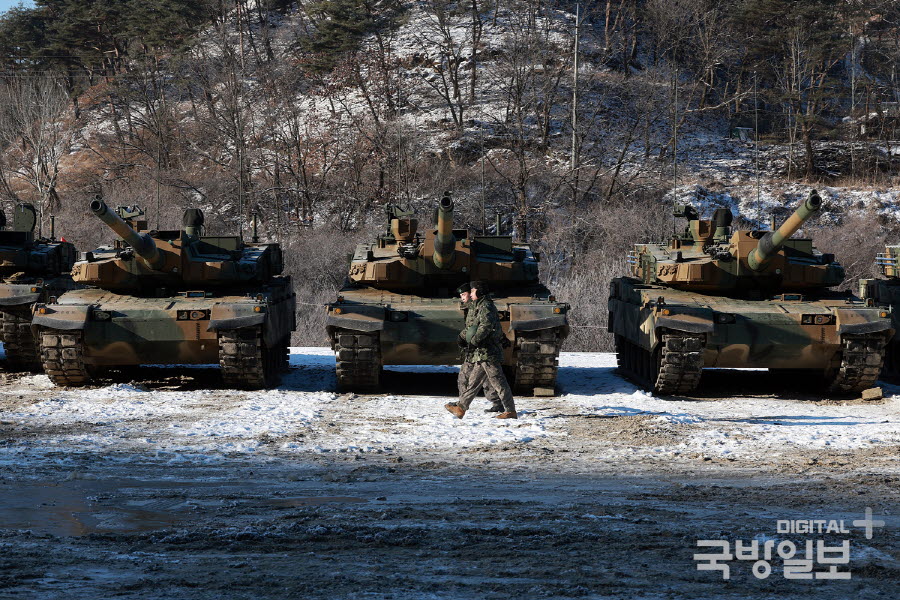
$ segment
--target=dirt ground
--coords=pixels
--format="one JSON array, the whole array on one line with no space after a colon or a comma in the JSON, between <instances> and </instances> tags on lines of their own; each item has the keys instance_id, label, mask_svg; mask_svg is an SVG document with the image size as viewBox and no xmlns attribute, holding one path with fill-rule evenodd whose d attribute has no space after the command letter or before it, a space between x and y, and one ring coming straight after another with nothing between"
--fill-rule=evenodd
<instances>
[{"instance_id":1,"label":"dirt ground","mask_svg":"<svg viewBox=\"0 0 900 600\"><path fill-rule=\"evenodd\" d=\"M900 403L889 386L886 400L873 403L823 401L801 388L751 372L712 372L697 397L668 402L645 394L614 375L607 356L564 355L559 398L518 399L523 418L508 425L489 420L478 403L464 421L456 421L441 409L454 392L453 369L417 370L389 374L384 394L359 396L332 393L330 356L300 350L293 357L293 370L280 389L266 394L207 390L215 381L215 370L145 370L141 384L108 382L85 390L56 390L41 376L6 375L0 386L0 598L144 598L148 599L289 598L430 599L499 598L896 598L900 580ZM807 539L833 547L849 542L849 580L785 579L784 562L773 548L768 578L754 577L754 560L728 560L730 578L697 567L698 540L756 541L761 545L794 541L801 555ZM778 520L842 520L846 532L779 533ZM868 506L878 521L867 540L861 521ZM815 560L811 571L826 572L830 566Z\"/></svg>"}]
</instances>

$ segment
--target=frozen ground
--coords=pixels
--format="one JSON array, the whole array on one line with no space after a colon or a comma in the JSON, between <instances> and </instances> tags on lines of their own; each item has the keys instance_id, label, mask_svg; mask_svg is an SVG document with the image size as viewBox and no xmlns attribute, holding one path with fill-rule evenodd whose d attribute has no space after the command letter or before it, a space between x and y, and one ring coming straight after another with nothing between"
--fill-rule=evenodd
<instances>
[{"instance_id":1,"label":"frozen ground","mask_svg":"<svg viewBox=\"0 0 900 600\"><path fill-rule=\"evenodd\" d=\"M0 598L445 598L694 597L865 598L895 597L900 571L900 388L885 385L886 399L875 402L822 400L812 382L778 379L763 371L709 371L696 397L663 401L615 376L611 354L569 353L561 357L559 398L518 398L522 419L501 423L482 413L483 402L460 422L442 409L455 389L455 368L410 368L388 372L382 395L335 394L332 353L322 348L294 349L291 371L279 389L262 393L217 389L216 369L142 369L142 382L115 382L83 390L54 388L44 376L8 374L0 384ZM851 542L850 581L786 581L781 558L772 562L772 575L762 581L751 575L752 561L731 561L732 580L724 583L719 572L697 571L693 557L699 539L752 540ZM866 507L887 524L867 539L854 527L849 534L778 535L776 519L858 519Z\"/></svg>"}]
</instances>

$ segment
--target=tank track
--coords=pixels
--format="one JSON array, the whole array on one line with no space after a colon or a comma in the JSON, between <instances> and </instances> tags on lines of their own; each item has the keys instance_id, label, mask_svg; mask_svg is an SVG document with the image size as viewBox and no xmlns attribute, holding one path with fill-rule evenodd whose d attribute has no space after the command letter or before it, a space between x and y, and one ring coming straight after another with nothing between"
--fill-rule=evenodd
<instances>
[{"instance_id":1,"label":"tank track","mask_svg":"<svg viewBox=\"0 0 900 600\"><path fill-rule=\"evenodd\" d=\"M678 332L666 332L662 336L657 353L653 354L631 342L622 336L616 334L616 350L619 369L625 377L662 396L687 394L695 390L699 384L703 366L703 352L706 340L701 336Z\"/></svg>"},{"instance_id":2,"label":"tank track","mask_svg":"<svg viewBox=\"0 0 900 600\"><path fill-rule=\"evenodd\" d=\"M377 333L362 333L345 330L336 330L333 335L333 347L335 351L337 387L339 392L356 391L373 391L379 389L382 366L379 339Z\"/></svg>"},{"instance_id":3,"label":"tank track","mask_svg":"<svg viewBox=\"0 0 900 600\"><path fill-rule=\"evenodd\" d=\"M842 347L840 364L833 373L828 388L829 393L842 394L856 394L874 386L880 374L884 361L887 342L887 336L882 332L876 333L846 335L842 336Z\"/></svg>"},{"instance_id":4,"label":"tank track","mask_svg":"<svg viewBox=\"0 0 900 600\"><path fill-rule=\"evenodd\" d=\"M518 395L531 395L536 388L555 389L558 372L558 359L562 340L557 329L548 329L532 332L524 332L516 337L516 345L515 352L516 360L513 375L513 392Z\"/></svg>"},{"instance_id":5,"label":"tank track","mask_svg":"<svg viewBox=\"0 0 900 600\"><path fill-rule=\"evenodd\" d=\"M31 328L30 320L23 319L9 313L0 313L0 339L3 343L7 360L7 368L11 370L41 371L41 356L33 334Z\"/></svg>"},{"instance_id":6,"label":"tank track","mask_svg":"<svg viewBox=\"0 0 900 600\"><path fill-rule=\"evenodd\" d=\"M84 351L83 332L79 330L73 331L65 331L49 329L41 329L41 353L43 369L53 383L59 386L82 386L88 384L91 380L91 375L84 361Z\"/></svg>"},{"instance_id":7,"label":"tank track","mask_svg":"<svg viewBox=\"0 0 900 600\"><path fill-rule=\"evenodd\" d=\"M264 345L261 327L248 327L237 329L220 331L218 335L219 353L219 360L224 385L238 389L265 389L277 384L286 362L287 345L283 341L270 349Z\"/></svg>"}]
</instances>

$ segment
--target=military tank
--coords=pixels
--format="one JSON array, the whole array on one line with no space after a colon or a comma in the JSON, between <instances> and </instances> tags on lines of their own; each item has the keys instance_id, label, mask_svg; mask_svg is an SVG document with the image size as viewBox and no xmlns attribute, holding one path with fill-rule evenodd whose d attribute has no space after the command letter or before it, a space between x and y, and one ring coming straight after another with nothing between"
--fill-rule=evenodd
<instances>
[{"instance_id":1,"label":"military tank","mask_svg":"<svg viewBox=\"0 0 900 600\"><path fill-rule=\"evenodd\" d=\"M468 230L453 228L454 203L447 194L439 202L435 212L435 227L422 233L412 212L398 205L387 205L388 230L373 242L358 245L350 263L348 277L336 300L327 307L326 330L336 355L337 386L343 391L372 391L379 387L384 365L449 365L461 363L456 339L464 326L464 313L455 289L467 281L486 280L501 318L503 334L509 342L503 361L516 394L555 395L559 348L568 333L567 304L559 302L539 280L539 255L527 244L514 242L511 235L471 235Z\"/></svg>"},{"instance_id":2,"label":"military tank","mask_svg":"<svg viewBox=\"0 0 900 600\"><path fill-rule=\"evenodd\" d=\"M113 245L85 253L72 269L73 281L89 288L69 292L50 302L36 305L32 325L41 342L41 354L44 370L56 385L81 386L106 371L150 364L219 364L225 385L238 388L256 389L274 386L288 365L287 351L291 332L295 329L296 302L290 278L282 275L282 251L277 243L247 243L239 236L203 236L204 214L198 209L185 210L182 230L149 231L142 209L122 206L113 212L99 197L90 203L90 211L122 238Z\"/></svg>"},{"instance_id":3,"label":"military tank","mask_svg":"<svg viewBox=\"0 0 900 600\"><path fill-rule=\"evenodd\" d=\"M900 246L886 246L884 252L877 255L876 260L876 268L880 270L883 277L876 279L860 279L860 296L869 302L877 306L887 308L891 311L893 321L892 326L895 332L900 331L900 311L894 310L900 306ZM896 335L889 340L885 354L885 361L882 375L885 379L895 382L900 380L900 336Z\"/></svg>"},{"instance_id":4,"label":"military tank","mask_svg":"<svg viewBox=\"0 0 900 600\"><path fill-rule=\"evenodd\" d=\"M14 209L11 229L6 229L7 221L5 213L0 210L0 339L3 343L6 355L6 366L11 370L25 370L38 371L41 367L40 357L31 329L32 308L36 303L45 302L75 288L70 272L77 256L75 246L68 242L55 240L52 232L49 239L35 236L34 231L37 221L36 209L30 204L18 204Z\"/></svg>"},{"instance_id":5,"label":"military tank","mask_svg":"<svg viewBox=\"0 0 900 600\"><path fill-rule=\"evenodd\" d=\"M703 368L753 368L820 373L830 394L855 394L874 385L882 367L886 343L893 333L890 311L849 294L829 290L844 281L844 271L833 255L820 253L809 240L790 237L823 206L820 196L814 191L776 231L738 230L731 232L732 213L724 208L716 210L711 220L702 220L691 206L676 207L676 216L688 219L687 229L667 244L638 244L629 258L631 276L615 278L610 286L608 332L614 333L619 371L647 389L662 395L688 394L698 386Z\"/></svg>"}]
</instances>

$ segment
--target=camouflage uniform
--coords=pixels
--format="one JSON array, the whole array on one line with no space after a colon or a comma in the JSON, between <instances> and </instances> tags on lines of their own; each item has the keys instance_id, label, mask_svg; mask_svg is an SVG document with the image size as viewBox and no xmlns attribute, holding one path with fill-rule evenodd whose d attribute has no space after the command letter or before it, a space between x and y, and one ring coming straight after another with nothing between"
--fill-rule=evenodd
<instances>
[{"instance_id":1,"label":"camouflage uniform","mask_svg":"<svg viewBox=\"0 0 900 600\"><path fill-rule=\"evenodd\" d=\"M467 347L464 351L464 359L460 367L458 379L458 392L461 397L466 389L471 386L480 385L487 400L491 402L494 406L494 410L499 412L502 408L502 404L498 393L494 387L489 385L484 385L483 369L479 368L477 363L468 361L469 350ZM467 301L463 307L468 319L468 314L472 312L474 301ZM464 343L465 332L461 332L460 337ZM470 381L473 376L478 377L477 381Z\"/></svg>"},{"instance_id":2,"label":"camouflage uniform","mask_svg":"<svg viewBox=\"0 0 900 600\"><path fill-rule=\"evenodd\" d=\"M470 348L465 361L472 364L468 385L462 391L457 405L466 411L482 386L487 390L493 389L498 396L505 412L516 412L511 389L501 368L502 356L501 336L502 331L496 306L490 298L482 297L471 303L466 319L466 327L463 334Z\"/></svg>"}]
</instances>

